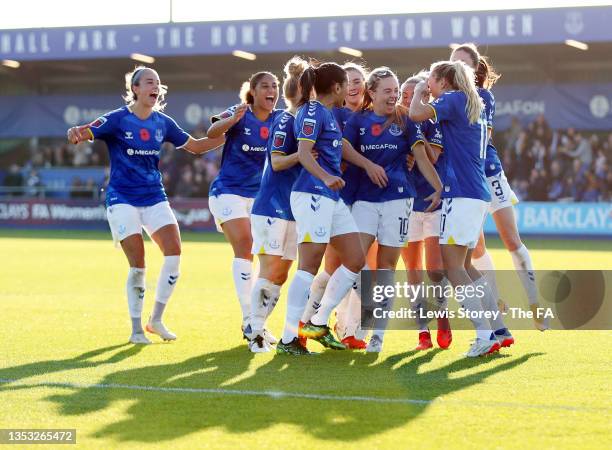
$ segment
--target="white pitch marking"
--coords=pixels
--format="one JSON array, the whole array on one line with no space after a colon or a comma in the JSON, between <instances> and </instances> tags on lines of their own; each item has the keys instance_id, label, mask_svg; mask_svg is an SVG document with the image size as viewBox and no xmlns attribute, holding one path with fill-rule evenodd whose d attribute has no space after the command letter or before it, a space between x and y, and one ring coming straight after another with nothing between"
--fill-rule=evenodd
<instances>
[{"instance_id":1,"label":"white pitch marking","mask_svg":"<svg viewBox=\"0 0 612 450\"><path fill-rule=\"evenodd\" d=\"M106 384L86 384L67 382L56 382L52 381L37 383L28 383L15 379L0 379L0 384L10 384L6 389L13 387L27 387L31 388L48 387L59 387L77 389L117 389L171 393L208 394L268 397L274 399L297 398L316 400L337 401L356 401L392 404L405 404L428 405L434 403L456 404L468 406L522 408L535 409L562 410L589 412L609 412L611 408L586 407L563 405L522 404L524 403L475 401L447 400L440 398L429 400L402 398L392 398L361 396L349 396L313 394L294 392L245 390L210 388L168 387L158 386L130 385L110 383Z\"/></svg>"}]
</instances>

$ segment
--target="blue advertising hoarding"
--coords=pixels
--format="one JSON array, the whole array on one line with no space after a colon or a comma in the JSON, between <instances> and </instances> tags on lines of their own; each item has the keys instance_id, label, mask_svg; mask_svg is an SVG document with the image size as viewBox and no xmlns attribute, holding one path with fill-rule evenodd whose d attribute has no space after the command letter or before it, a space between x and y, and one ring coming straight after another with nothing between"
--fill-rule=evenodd
<instances>
[{"instance_id":1,"label":"blue advertising hoarding","mask_svg":"<svg viewBox=\"0 0 612 450\"><path fill-rule=\"evenodd\" d=\"M382 15L220 22L180 23L16 30L0 30L0 59L29 60L54 60L127 57L132 53L143 53L156 56L204 55L225 54L237 49L260 53L306 51L328 51L343 46L365 49L415 48L446 47L452 42L475 41L482 45L506 45L560 43L568 39L590 42L612 41L612 6L598 7L439 13Z\"/></svg>"},{"instance_id":2,"label":"blue advertising hoarding","mask_svg":"<svg viewBox=\"0 0 612 450\"><path fill-rule=\"evenodd\" d=\"M501 131L509 127L512 117L517 117L524 123L532 122L538 114L543 114L553 129L574 128L584 130L610 130L612 126L612 83L593 84L509 85L495 87L496 109L495 129ZM64 136L68 127L93 121L101 115L122 105L124 100L118 95L60 95L38 96L0 96L0 138L26 137L39 136L43 137ZM202 91L198 92L172 92L168 94L166 112L188 131L202 122L208 123L210 116L240 101L237 92Z\"/></svg>"},{"instance_id":3,"label":"blue advertising hoarding","mask_svg":"<svg viewBox=\"0 0 612 450\"><path fill-rule=\"evenodd\" d=\"M612 203L585 203L521 202L515 206L519 231L524 236L530 235L556 237L586 237L602 239L612 239ZM35 198L0 198L0 228L78 229L107 229L104 206L100 200L80 200L56 198L39 199ZM185 230L214 231L214 222L208 208L208 199L185 199L177 200L171 199L170 201L181 226ZM489 214L485 223L484 230L486 234L497 235L495 224Z\"/></svg>"},{"instance_id":4,"label":"blue advertising hoarding","mask_svg":"<svg viewBox=\"0 0 612 450\"><path fill-rule=\"evenodd\" d=\"M608 202L595 203L553 202L521 202L514 206L519 232L524 235L567 236L577 236L598 237L612 239L612 203ZM485 234L497 234L494 221L489 214L484 226Z\"/></svg>"}]
</instances>

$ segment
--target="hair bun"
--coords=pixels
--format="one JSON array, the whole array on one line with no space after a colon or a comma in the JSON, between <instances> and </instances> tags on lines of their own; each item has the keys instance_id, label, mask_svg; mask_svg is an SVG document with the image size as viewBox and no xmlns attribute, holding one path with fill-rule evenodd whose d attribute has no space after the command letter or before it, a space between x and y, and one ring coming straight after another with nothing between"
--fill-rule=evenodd
<instances>
[{"instance_id":1,"label":"hair bun","mask_svg":"<svg viewBox=\"0 0 612 450\"><path fill-rule=\"evenodd\" d=\"M299 77L304 70L309 66L307 61L298 56L294 56L287 62L284 68L285 75L288 77Z\"/></svg>"}]
</instances>

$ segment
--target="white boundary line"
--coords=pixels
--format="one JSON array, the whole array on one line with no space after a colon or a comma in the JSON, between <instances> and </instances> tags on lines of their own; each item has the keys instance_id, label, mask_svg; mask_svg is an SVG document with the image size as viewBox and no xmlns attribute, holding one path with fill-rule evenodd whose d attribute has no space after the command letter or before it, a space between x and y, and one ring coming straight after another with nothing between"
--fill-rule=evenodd
<instances>
[{"instance_id":1,"label":"white boundary line","mask_svg":"<svg viewBox=\"0 0 612 450\"><path fill-rule=\"evenodd\" d=\"M0 390L9 390L13 387L37 388L46 387L56 387L76 389L118 389L167 393L227 395L265 397L276 399L294 398L327 401L354 401L389 404L400 404L429 405L435 403L442 403L481 407L499 407L537 409L588 412L611 412L612 408L598 407L588 407L560 405L529 404L508 402L447 400L440 398L429 400L402 398L392 398L361 396L347 396L276 391L238 390L233 389L211 388L170 387L117 384L113 383L107 384L83 384L79 383L50 381L38 383L29 383L16 379L0 379ZM5 387L1 385L10 385Z\"/></svg>"}]
</instances>

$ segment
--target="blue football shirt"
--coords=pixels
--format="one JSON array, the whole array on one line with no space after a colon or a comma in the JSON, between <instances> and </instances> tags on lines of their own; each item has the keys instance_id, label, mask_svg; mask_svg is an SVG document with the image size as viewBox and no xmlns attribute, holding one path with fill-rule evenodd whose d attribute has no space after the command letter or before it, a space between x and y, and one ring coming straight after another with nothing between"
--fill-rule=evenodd
<instances>
[{"instance_id":1,"label":"blue football shirt","mask_svg":"<svg viewBox=\"0 0 612 450\"><path fill-rule=\"evenodd\" d=\"M273 110L266 121L260 121L249 108L241 119L225 133L226 140L223 148L221 165L219 173L211 185L209 192L209 196L217 196L221 194L232 194L250 198L254 198L258 192L266 158L267 143L272 123L277 116L283 113L282 109ZM230 117L233 113L236 107L235 106L212 118L216 119Z\"/></svg>"},{"instance_id":2,"label":"blue football shirt","mask_svg":"<svg viewBox=\"0 0 612 450\"><path fill-rule=\"evenodd\" d=\"M493 144L492 139L489 139L487 145L487 151L485 163L485 175L488 177L494 176L500 173L502 169L502 165L497 152L496 148ZM493 94L489 90L482 88L478 88L479 94L485 106L485 111L487 122L487 127L492 130L494 128L493 124L495 113L495 100Z\"/></svg>"},{"instance_id":3,"label":"blue football shirt","mask_svg":"<svg viewBox=\"0 0 612 450\"><path fill-rule=\"evenodd\" d=\"M491 198L484 172L484 163L486 155L487 139L487 123L484 108L477 122L470 124L466 113L467 97L463 91L448 91L429 104L435 112L435 119L441 126L444 143L445 158L441 168L443 186L442 198L472 198L489 202Z\"/></svg>"},{"instance_id":4,"label":"blue football shirt","mask_svg":"<svg viewBox=\"0 0 612 450\"><path fill-rule=\"evenodd\" d=\"M277 153L285 155L290 155L297 152L297 142L294 132L294 116L286 111L273 122L267 144L267 157L259 191L254 202L252 213L259 215L278 218L291 221L295 220L291 212L290 199L291 190L302 168L299 163L288 169L274 172L271 162L271 153Z\"/></svg>"},{"instance_id":5,"label":"blue football shirt","mask_svg":"<svg viewBox=\"0 0 612 450\"><path fill-rule=\"evenodd\" d=\"M314 143L314 148L318 153L317 163L328 173L335 176L341 176L340 166L342 154L342 133L333 112L315 99L303 105L298 109L294 125L294 129L297 140L306 140ZM335 200L339 200L339 193L327 187L325 183L303 169L294 184L293 191L321 195Z\"/></svg>"},{"instance_id":6,"label":"blue football shirt","mask_svg":"<svg viewBox=\"0 0 612 450\"><path fill-rule=\"evenodd\" d=\"M388 185L382 189L372 182L364 171L362 171L354 201L382 202L399 199L415 197L416 193L412 177L408 172L406 158L416 144L423 141L423 137L417 125L404 116L402 126L394 123L385 126L387 116L378 116L372 111L363 111L352 115L344 128L344 138L350 142L356 150L361 152L365 157L384 168L388 178Z\"/></svg>"},{"instance_id":7,"label":"blue football shirt","mask_svg":"<svg viewBox=\"0 0 612 450\"><path fill-rule=\"evenodd\" d=\"M413 204L413 211L424 212L429 206L431 202L424 200L435 191L420 171L416 163L412 170L414 178L415 188L417 193ZM443 138L440 124L434 123L428 120L420 124L421 130L425 138L431 146L435 146L442 150L444 149ZM443 164L444 157L444 153L440 153L434 167L440 176L440 169ZM437 210L441 208L441 204L435 209Z\"/></svg>"},{"instance_id":8,"label":"blue football shirt","mask_svg":"<svg viewBox=\"0 0 612 450\"><path fill-rule=\"evenodd\" d=\"M145 120L139 118L125 106L108 113L91 123L89 127L94 138L105 141L109 150L111 168L106 197L107 206L122 203L139 207L148 206L168 200L162 182L162 175L158 168L162 143L167 141L178 147L185 145L190 136L179 127L173 119L161 112L155 111Z\"/></svg>"}]
</instances>

